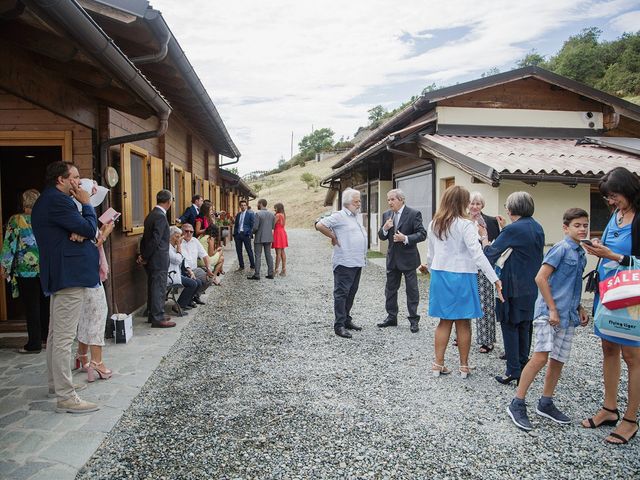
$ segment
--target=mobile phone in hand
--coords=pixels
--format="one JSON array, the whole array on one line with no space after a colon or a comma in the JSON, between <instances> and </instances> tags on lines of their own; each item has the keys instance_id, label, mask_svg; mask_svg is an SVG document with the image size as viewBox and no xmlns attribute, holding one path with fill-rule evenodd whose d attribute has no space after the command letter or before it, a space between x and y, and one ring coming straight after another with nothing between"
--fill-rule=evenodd
<instances>
[{"instance_id":1,"label":"mobile phone in hand","mask_svg":"<svg viewBox=\"0 0 640 480\"><path fill-rule=\"evenodd\" d=\"M587 245L591 247L593 247L593 244L591 240L587 239L582 239L579 241L583 244Z\"/></svg>"}]
</instances>

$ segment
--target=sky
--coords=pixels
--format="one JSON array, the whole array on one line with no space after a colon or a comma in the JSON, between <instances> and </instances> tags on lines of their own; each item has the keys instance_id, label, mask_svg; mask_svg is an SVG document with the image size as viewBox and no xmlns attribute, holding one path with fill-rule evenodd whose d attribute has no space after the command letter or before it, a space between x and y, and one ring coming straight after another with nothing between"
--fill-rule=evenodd
<instances>
[{"instance_id":1,"label":"sky","mask_svg":"<svg viewBox=\"0 0 640 480\"><path fill-rule=\"evenodd\" d=\"M368 110L379 104L390 111L429 85L445 86L474 79L490 69L509 70L532 49L547 57L556 53L568 37L594 25L602 30L601 40L613 40L626 31L640 30L640 0L506 0L259 0L151 0L150 4L162 14L208 92L241 154L237 167L241 174L274 168L281 158L290 159L293 135L293 154L297 153L299 141L315 129L327 127L335 132L334 140L352 138L358 127L368 124Z\"/></svg>"}]
</instances>

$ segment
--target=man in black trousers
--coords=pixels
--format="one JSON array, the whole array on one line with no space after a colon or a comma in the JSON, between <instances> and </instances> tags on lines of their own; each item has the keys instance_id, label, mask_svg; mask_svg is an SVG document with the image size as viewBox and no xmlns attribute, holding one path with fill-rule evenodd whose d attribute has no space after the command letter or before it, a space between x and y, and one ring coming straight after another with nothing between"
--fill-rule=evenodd
<instances>
[{"instance_id":1,"label":"man in black trousers","mask_svg":"<svg viewBox=\"0 0 640 480\"><path fill-rule=\"evenodd\" d=\"M170 230L166 214L171 205L172 199L172 193L168 190L161 190L156 194L157 204L147 216L144 222L144 231L140 246L140 255L137 262L144 265L148 280L148 299L147 303L148 321L155 328L169 328L177 325L164 315L164 308L169 262L169 246Z\"/></svg>"},{"instance_id":2,"label":"man in black trousers","mask_svg":"<svg viewBox=\"0 0 640 480\"><path fill-rule=\"evenodd\" d=\"M383 214L382 220L383 224L378 233L380 240L389 240L386 269L387 277L385 291L387 318L377 326L382 328L386 327L397 326L398 304L397 300L399 288L403 274L405 279L410 328L412 333L417 333L419 329L418 324L420 317L417 313L419 301L419 294L416 270L420 264L420 258L416 243L424 241L427 235L420 212L405 205L405 194L399 189L393 189L387 193L387 199L390 209Z\"/></svg>"}]
</instances>

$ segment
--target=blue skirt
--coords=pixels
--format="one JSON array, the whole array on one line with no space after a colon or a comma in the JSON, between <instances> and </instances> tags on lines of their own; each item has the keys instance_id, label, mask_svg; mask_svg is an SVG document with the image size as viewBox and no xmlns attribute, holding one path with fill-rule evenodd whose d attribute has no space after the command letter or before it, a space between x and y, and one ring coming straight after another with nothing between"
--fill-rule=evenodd
<instances>
[{"instance_id":1,"label":"blue skirt","mask_svg":"<svg viewBox=\"0 0 640 480\"><path fill-rule=\"evenodd\" d=\"M429 316L449 320L468 319L482 317L482 312L479 295L477 273L463 273L431 270L431 274L429 294Z\"/></svg>"}]
</instances>

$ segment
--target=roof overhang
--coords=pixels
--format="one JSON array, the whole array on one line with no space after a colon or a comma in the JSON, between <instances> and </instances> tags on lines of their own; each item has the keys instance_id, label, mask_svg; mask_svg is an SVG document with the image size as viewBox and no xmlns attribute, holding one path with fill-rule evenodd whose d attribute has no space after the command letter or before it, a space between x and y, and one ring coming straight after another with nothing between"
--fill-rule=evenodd
<instances>
[{"instance_id":1,"label":"roof overhang","mask_svg":"<svg viewBox=\"0 0 640 480\"><path fill-rule=\"evenodd\" d=\"M623 152L615 149L592 145L572 139L495 138L446 136L435 134L419 136L418 144L425 152L458 168L481 182L496 186L505 180L515 180L527 183L548 182L556 182L574 185L582 183L591 184L597 183L606 172L616 166L624 166L636 174L640 174L640 155Z\"/></svg>"},{"instance_id":2,"label":"roof overhang","mask_svg":"<svg viewBox=\"0 0 640 480\"><path fill-rule=\"evenodd\" d=\"M169 100L177 111L189 124L191 129L219 153L230 158L239 158L241 154L231 137L211 98L160 12L148 6L143 16L136 16L133 21L125 22L103 14L99 9L92 10L91 15L100 26L109 34L140 69L162 92ZM118 2L100 2L112 4L115 9Z\"/></svg>"}]
</instances>

